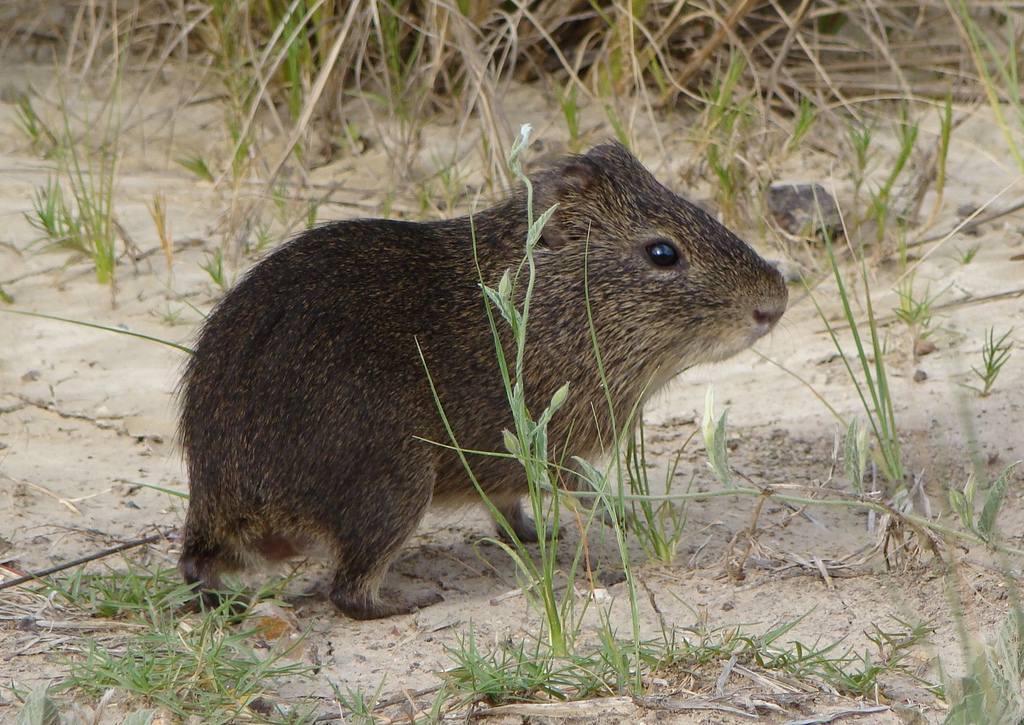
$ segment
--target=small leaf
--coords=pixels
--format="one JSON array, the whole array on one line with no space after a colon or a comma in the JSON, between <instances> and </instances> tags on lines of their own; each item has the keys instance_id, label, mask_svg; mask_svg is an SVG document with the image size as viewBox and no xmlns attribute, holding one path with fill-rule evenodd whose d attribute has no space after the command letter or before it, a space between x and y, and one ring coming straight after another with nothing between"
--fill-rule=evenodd
<instances>
[{"instance_id":1,"label":"small leaf","mask_svg":"<svg viewBox=\"0 0 1024 725\"><path fill-rule=\"evenodd\" d=\"M508 430L507 429L502 431L505 448L514 456L521 459L523 454L520 442L517 436Z\"/></svg>"},{"instance_id":2,"label":"small leaf","mask_svg":"<svg viewBox=\"0 0 1024 725\"><path fill-rule=\"evenodd\" d=\"M978 520L978 531L987 536L993 533L1001 502L1012 473L1020 462L1015 462L1006 468L992 486Z\"/></svg>"},{"instance_id":3,"label":"small leaf","mask_svg":"<svg viewBox=\"0 0 1024 725\"><path fill-rule=\"evenodd\" d=\"M713 386L709 384L705 400L705 407L702 426L709 466L718 480L728 487L732 485L727 459L726 432L727 410L716 422L714 418L714 395Z\"/></svg>"},{"instance_id":4,"label":"small leaf","mask_svg":"<svg viewBox=\"0 0 1024 725\"><path fill-rule=\"evenodd\" d=\"M973 475L970 475L963 491L963 494L968 504L972 504L976 494L977 483Z\"/></svg>"},{"instance_id":5,"label":"small leaf","mask_svg":"<svg viewBox=\"0 0 1024 725\"><path fill-rule=\"evenodd\" d=\"M541 237L544 226L553 214L557 207L557 203L548 209L536 219L528 232L527 241L527 252L531 251Z\"/></svg>"},{"instance_id":6,"label":"small leaf","mask_svg":"<svg viewBox=\"0 0 1024 725\"><path fill-rule=\"evenodd\" d=\"M507 269L499 283L499 287L497 291L485 285L483 287L484 292L488 299L497 309L501 315L511 326L515 335L521 322L521 316L515 308L511 299L511 283Z\"/></svg>"},{"instance_id":7,"label":"small leaf","mask_svg":"<svg viewBox=\"0 0 1024 725\"><path fill-rule=\"evenodd\" d=\"M157 710L143 710L132 713L121 722L121 725L150 725L157 714Z\"/></svg>"},{"instance_id":8,"label":"small leaf","mask_svg":"<svg viewBox=\"0 0 1024 725\"><path fill-rule=\"evenodd\" d=\"M777 639L791 630L811 613L815 610L812 608L792 621L786 622L774 629L767 632L759 638L762 644L766 646L771 644Z\"/></svg>"},{"instance_id":9,"label":"small leaf","mask_svg":"<svg viewBox=\"0 0 1024 725\"><path fill-rule=\"evenodd\" d=\"M976 531L974 520L974 504L977 488L976 481L972 473L969 477L968 481L963 490L962 495L962 501L964 508L962 519L963 520L965 516L965 526L972 531Z\"/></svg>"},{"instance_id":10,"label":"small leaf","mask_svg":"<svg viewBox=\"0 0 1024 725\"><path fill-rule=\"evenodd\" d=\"M511 293L511 281L510 270L506 269L502 276L498 286L498 294L502 300L506 300L510 299Z\"/></svg>"},{"instance_id":11,"label":"small leaf","mask_svg":"<svg viewBox=\"0 0 1024 725\"><path fill-rule=\"evenodd\" d=\"M497 291L490 287L484 285L483 288L485 294L494 306L500 311L502 306L502 298L499 291Z\"/></svg>"},{"instance_id":12,"label":"small leaf","mask_svg":"<svg viewBox=\"0 0 1024 725\"><path fill-rule=\"evenodd\" d=\"M534 432L531 449L534 453L532 460L536 465L538 476L547 470L547 435L546 428L541 427Z\"/></svg>"},{"instance_id":13,"label":"small leaf","mask_svg":"<svg viewBox=\"0 0 1024 725\"><path fill-rule=\"evenodd\" d=\"M723 411L722 415L719 419L717 425L714 440L714 445L712 463L713 470L717 478L726 486L732 486L731 475L728 464L727 440L726 423L728 411Z\"/></svg>"},{"instance_id":14,"label":"small leaf","mask_svg":"<svg viewBox=\"0 0 1024 725\"><path fill-rule=\"evenodd\" d=\"M713 385L709 383L705 397L705 404L702 421L702 430L706 446L710 449L709 441L713 435L714 431L712 426L714 403L714 394Z\"/></svg>"},{"instance_id":15,"label":"small leaf","mask_svg":"<svg viewBox=\"0 0 1024 725\"><path fill-rule=\"evenodd\" d=\"M955 489L950 489L949 496L951 505L956 512L963 526L969 530L972 530L972 517L963 494Z\"/></svg>"},{"instance_id":16,"label":"small leaf","mask_svg":"<svg viewBox=\"0 0 1024 725\"><path fill-rule=\"evenodd\" d=\"M549 408L553 414L557 410L563 405L567 398L569 390L569 383L567 382L556 391L551 400Z\"/></svg>"},{"instance_id":17,"label":"small leaf","mask_svg":"<svg viewBox=\"0 0 1024 725\"><path fill-rule=\"evenodd\" d=\"M49 684L41 684L29 693L19 714L17 725L60 725L61 721L59 710L54 702L48 695Z\"/></svg>"},{"instance_id":18,"label":"small leaf","mask_svg":"<svg viewBox=\"0 0 1024 725\"><path fill-rule=\"evenodd\" d=\"M573 460L580 472L580 476L584 482L588 484L590 489L602 495L610 495L610 489L609 482L606 473L597 468L591 463L585 459L573 456Z\"/></svg>"}]
</instances>

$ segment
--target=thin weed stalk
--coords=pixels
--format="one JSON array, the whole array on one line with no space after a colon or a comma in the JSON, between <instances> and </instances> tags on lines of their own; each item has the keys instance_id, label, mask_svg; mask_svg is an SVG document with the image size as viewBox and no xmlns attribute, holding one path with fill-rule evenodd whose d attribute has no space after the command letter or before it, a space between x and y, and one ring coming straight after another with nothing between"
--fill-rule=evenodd
<instances>
[{"instance_id":1,"label":"thin weed stalk","mask_svg":"<svg viewBox=\"0 0 1024 725\"><path fill-rule=\"evenodd\" d=\"M916 146L920 125L919 121L909 121L909 103L904 103L901 109L901 115L899 120L895 125L896 136L899 143L899 150L896 159L885 180L878 189L869 192L871 199L869 208L876 224L876 231L877 243L882 244L887 226L886 222L891 210L892 196L894 185L908 162Z\"/></svg>"},{"instance_id":2,"label":"thin weed stalk","mask_svg":"<svg viewBox=\"0 0 1024 725\"><path fill-rule=\"evenodd\" d=\"M570 394L566 385L556 391L548 405L534 421L526 406L525 350L536 271L533 250L554 207L533 219L533 191L529 180L522 171L519 156L528 143L530 128L524 127L509 156L509 168L526 186L529 230L524 261L515 274L506 269L496 289L487 286L481 277L481 284L488 301L487 311L502 379L514 420L514 431L505 431L505 447L524 467L534 519L539 525L549 518L554 532L558 531L561 506L559 468L548 461L547 429L552 417ZM528 581L523 592L543 617L546 646L554 659L571 658L587 603L580 609L576 604L575 580L586 555L586 534L597 510L597 506L584 517L578 517L583 537L564 576L567 581L564 594L558 593L556 555L557 534L550 542L540 537L537 565L524 549L508 523L491 504L486 502L513 545L498 542ZM580 475L589 486L593 497L609 511L624 512L625 477L620 443L638 412L638 407L632 410L621 433L613 417L613 461L609 468L618 471L620 484L613 488L607 477L584 460L574 459ZM610 519L630 593L632 636L629 640L633 661L640 662L639 615L621 514ZM514 360L509 360L498 331L498 314L509 325L516 350ZM437 403L448 434L474 484L483 495L438 401ZM604 370L594 336L589 288L585 283L585 295L598 368L607 388ZM634 692L642 692L642 668L638 668L627 689ZM545 516L545 500L550 497L550 516ZM584 278L588 277L585 263Z\"/></svg>"},{"instance_id":3,"label":"thin weed stalk","mask_svg":"<svg viewBox=\"0 0 1024 725\"><path fill-rule=\"evenodd\" d=\"M637 497L630 499L630 510L627 520L629 528L640 543L649 560L668 566L672 564L676 556L688 519L685 504L677 507L671 499L657 499L652 493L648 472L643 422L642 417L638 422L637 430L626 451L626 469L631 493ZM671 495L679 461L688 442L696 434L695 430L680 449L666 471L665 494ZM687 484L687 493L691 488L695 477L694 473Z\"/></svg>"},{"instance_id":4,"label":"thin weed stalk","mask_svg":"<svg viewBox=\"0 0 1024 725\"><path fill-rule=\"evenodd\" d=\"M1024 173L1024 156L1003 111L1003 101L995 79L990 71L986 54L995 65L1002 82L1002 96L1008 99L1009 106L1024 131L1024 105L1022 101L1018 74L1019 60L1018 39L1016 35L1016 24L1008 16L1003 24L1006 29L1006 57L1002 59L994 42L979 25L972 16L966 0L958 0L956 11L950 6L951 0L947 0L947 5L965 39L981 79L990 107L1001 130L1010 152L1020 170Z\"/></svg>"},{"instance_id":5,"label":"thin weed stalk","mask_svg":"<svg viewBox=\"0 0 1024 725\"><path fill-rule=\"evenodd\" d=\"M513 145L509 158L509 168L526 184L529 229L524 260L526 287L520 306L516 306L515 283L509 270L502 276L497 289L488 287L481 276L481 283L488 302L486 309L494 340L497 359L514 423L514 432L505 431L505 447L523 465L534 518L541 529L546 518L544 508L545 494L552 493L551 515L554 538L550 541L541 533L539 540L539 566L535 563L503 516L489 500L477 480L443 410L424 358L420 353L445 429L471 480L512 543L496 542L510 557L526 579L523 592L543 616L548 644L555 656L565 656L570 652L578 632L580 613L576 611L574 581L584 548L579 548L567 573L568 584L563 595L558 594L556 549L560 510L556 476L548 460L547 429L551 418L568 397L568 385L561 387L537 419L533 421L527 408L524 372L526 336L536 272L532 251L540 239L543 226L554 211L553 207L534 220L532 187L522 171L518 156L527 146L530 131L529 126L524 126L522 134ZM510 328L516 349L514 362L511 368L499 334L498 321L492 308L496 309Z\"/></svg>"},{"instance_id":6,"label":"thin weed stalk","mask_svg":"<svg viewBox=\"0 0 1024 725\"><path fill-rule=\"evenodd\" d=\"M971 367L971 369L980 380L983 387L961 384L965 387L978 392L981 397L988 397L1001 370L1010 357L1013 341L1008 339L1016 328L1012 327L998 339L994 338L994 326L988 329L982 348L982 368Z\"/></svg>"},{"instance_id":7,"label":"thin weed stalk","mask_svg":"<svg viewBox=\"0 0 1024 725\"><path fill-rule=\"evenodd\" d=\"M114 300L117 232L113 208L113 199L119 162L120 114L120 81L115 78L113 99L107 105L104 118L96 119L103 127L102 135L93 148L93 123L87 115L84 120L84 131L81 139L72 126L71 107L62 85L58 83L59 105L62 121L51 155L56 175L35 192L33 212L24 214L28 223L42 233L52 249L64 249L87 258L93 263L98 283L110 286L112 305ZM31 127L23 126L22 133L31 134Z\"/></svg>"},{"instance_id":8,"label":"thin weed stalk","mask_svg":"<svg viewBox=\"0 0 1024 725\"><path fill-rule=\"evenodd\" d=\"M933 224L941 210L947 177L947 163L954 124L952 112L952 94L947 94L940 115L940 132L938 142L934 184L936 196L932 211L924 227L929 228Z\"/></svg>"},{"instance_id":9,"label":"thin weed stalk","mask_svg":"<svg viewBox=\"0 0 1024 725\"><path fill-rule=\"evenodd\" d=\"M830 235L825 233L825 244L828 257L843 305L844 315L851 331L863 377L863 383L854 372L832 325L809 288L810 297L826 327L833 342L856 389L874 433L880 455L879 463L886 477L894 484L902 485L904 478L902 458L893 404L884 363L884 351L878 333L878 325L874 315L865 260L861 258L861 273L864 284L865 304L868 317L867 322L873 361L869 359L857 321L852 309L849 292L836 258Z\"/></svg>"},{"instance_id":10,"label":"thin weed stalk","mask_svg":"<svg viewBox=\"0 0 1024 725\"><path fill-rule=\"evenodd\" d=\"M645 395L640 396L620 426L616 422L616 412L597 337L592 304L589 268L589 246L584 258L584 288L589 332L602 387L605 394L612 436L611 447L612 459L605 472L601 472L580 457L574 459L582 472L582 479L594 493L597 503L607 511L613 512L609 522L612 528L625 580L630 608L631 642L635 661L639 664L641 657L640 618L636 586L628 553L627 530L623 523L625 519L625 497L629 479L628 468L623 452L634 425L642 416L641 407ZM637 694L643 691L642 668L637 665L631 685L631 691ZM614 487L608 482L608 471L614 471ZM632 488L636 483L629 482L628 487Z\"/></svg>"},{"instance_id":11,"label":"thin weed stalk","mask_svg":"<svg viewBox=\"0 0 1024 725\"><path fill-rule=\"evenodd\" d=\"M740 78L746 67L746 59L742 53L736 52L731 55L725 74L715 79L710 89L704 93L706 116L704 150L707 163L718 183L719 193L723 214L731 218L734 206L742 189L745 173L741 164L737 160L740 136L751 115L749 110L750 96L745 96L738 102L734 100Z\"/></svg>"},{"instance_id":12,"label":"thin weed stalk","mask_svg":"<svg viewBox=\"0 0 1024 725\"><path fill-rule=\"evenodd\" d=\"M193 349L179 343L118 327L114 327L85 321L23 310L7 309L0 308L0 312L62 322L101 330L112 333L133 337L167 346L189 355L194 353Z\"/></svg>"}]
</instances>

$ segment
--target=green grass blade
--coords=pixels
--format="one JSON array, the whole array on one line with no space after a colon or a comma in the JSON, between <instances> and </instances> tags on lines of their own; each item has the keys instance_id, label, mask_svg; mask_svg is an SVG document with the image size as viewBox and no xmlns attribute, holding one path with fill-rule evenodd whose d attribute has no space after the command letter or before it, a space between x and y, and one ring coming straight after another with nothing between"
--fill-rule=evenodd
<instances>
[{"instance_id":1,"label":"green grass blade","mask_svg":"<svg viewBox=\"0 0 1024 725\"><path fill-rule=\"evenodd\" d=\"M63 322L96 329L137 338L158 343L173 348L190 355L196 352L192 349L184 345L146 334L109 326L40 313L18 310L0 309L1 312Z\"/></svg>"}]
</instances>

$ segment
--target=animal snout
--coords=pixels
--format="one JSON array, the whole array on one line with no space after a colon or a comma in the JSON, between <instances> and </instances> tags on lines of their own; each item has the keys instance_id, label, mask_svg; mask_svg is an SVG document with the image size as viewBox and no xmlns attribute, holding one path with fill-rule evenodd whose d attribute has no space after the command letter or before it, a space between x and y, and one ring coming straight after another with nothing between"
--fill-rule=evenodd
<instances>
[{"instance_id":1,"label":"animal snout","mask_svg":"<svg viewBox=\"0 0 1024 725\"><path fill-rule=\"evenodd\" d=\"M754 309L753 314L754 321L758 324L769 328L773 326L780 320L784 313L786 308L785 302L776 302L762 305Z\"/></svg>"}]
</instances>

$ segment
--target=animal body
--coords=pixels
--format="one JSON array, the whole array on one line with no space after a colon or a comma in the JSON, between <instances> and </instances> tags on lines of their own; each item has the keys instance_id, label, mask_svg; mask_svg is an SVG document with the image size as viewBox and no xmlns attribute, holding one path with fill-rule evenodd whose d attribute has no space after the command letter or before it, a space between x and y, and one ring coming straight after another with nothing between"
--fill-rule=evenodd
<instances>
[{"instance_id":1,"label":"animal body","mask_svg":"<svg viewBox=\"0 0 1024 725\"><path fill-rule=\"evenodd\" d=\"M192 489L179 568L212 604L224 574L263 559L280 559L318 547L337 562L329 597L344 614L356 618L385 617L441 601L438 593L381 591L381 579L431 504L455 506L480 500L455 453L426 441L449 442L425 369L461 448L480 451L503 451L502 430L513 426L479 281L495 287L503 272L520 266L527 232L526 194L519 189L503 203L469 217L428 223L370 220L331 223L305 232L252 268L208 317L183 378L180 431ZM536 276L525 359L527 402L539 408L567 381L570 395L549 426L550 451L593 458L611 438L607 396L622 415L693 363L719 361L744 349L772 329L785 310L788 292L779 273L721 224L662 185L621 145L603 145L532 175L536 210L558 205L535 252ZM526 489L521 466L508 458L471 456L476 479L522 540L537 540L536 528L521 506ZM588 300L607 385L602 389L588 315Z\"/></svg>"}]
</instances>

